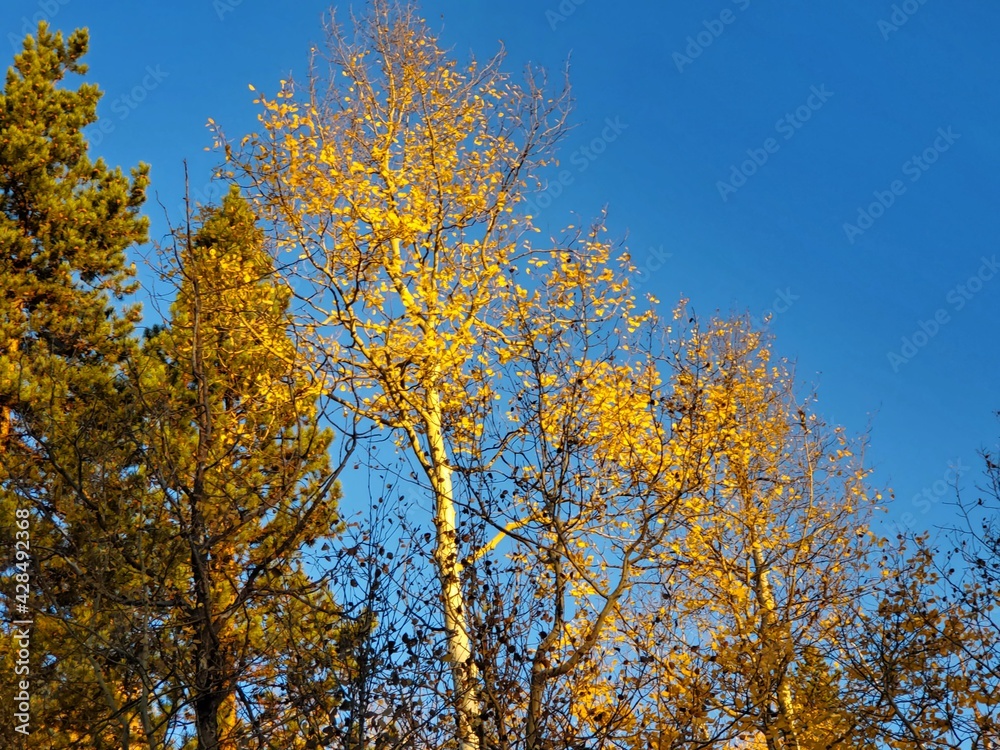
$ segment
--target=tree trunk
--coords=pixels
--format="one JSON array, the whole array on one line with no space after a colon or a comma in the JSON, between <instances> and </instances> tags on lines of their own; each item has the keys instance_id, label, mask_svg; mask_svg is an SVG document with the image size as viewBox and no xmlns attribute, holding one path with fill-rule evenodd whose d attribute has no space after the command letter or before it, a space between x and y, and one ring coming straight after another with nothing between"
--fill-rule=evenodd
<instances>
[{"instance_id":1,"label":"tree trunk","mask_svg":"<svg viewBox=\"0 0 1000 750\"><path fill-rule=\"evenodd\" d=\"M201 537L192 539L192 557L191 564L196 596L195 625L196 634L195 649L194 704L198 750L221 750L219 743L219 713L223 694L219 683L221 662L219 651L218 635L215 631L212 614L212 596L208 554L203 549L204 529L199 529L200 523L195 522L196 534ZM193 513L198 518L198 510Z\"/></svg>"},{"instance_id":2,"label":"tree trunk","mask_svg":"<svg viewBox=\"0 0 1000 750\"><path fill-rule=\"evenodd\" d=\"M452 676L459 750L480 750L479 731L480 722L477 684L478 674L473 660L467 613L461 588L458 535L451 468L448 459L442 427L440 397L436 391L430 389L428 396L427 441L431 468L429 479L434 493L434 520L436 539L433 557L441 589L442 612L447 644L447 656Z\"/></svg>"},{"instance_id":3,"label":"tree trunk","mask_svg":"<svg viewBox=\"0 0 1000 750\"><path fill-rule=\"evenodd\" d=\"M783 629L777 618L776 603L767 574L766 565L759 542L755 538L752 543L752 552L755 569L755 586L758 603L762 610L764 623L769 631L777 633ZM796 715L792 693L786 673L788 667L784 664L776 676L777 684L775 694L779 717L782 725L781 730L788 750L799 750L798 733ZM787 633L781 633L782 647L788 649L790 646Z\"/></svg>"}]
</instances>

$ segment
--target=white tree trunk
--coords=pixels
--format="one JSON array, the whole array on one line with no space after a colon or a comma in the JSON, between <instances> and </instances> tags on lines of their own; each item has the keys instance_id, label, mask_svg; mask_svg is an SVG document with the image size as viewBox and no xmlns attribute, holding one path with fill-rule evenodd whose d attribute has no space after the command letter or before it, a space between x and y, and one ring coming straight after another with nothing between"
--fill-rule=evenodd
<instances>
[{"instance_id":1,"label":"white tree trunk","mask_svg":"<svg viewBox=\"0 0 1000 750\"><path fill-rule=\"evenodd\" d=\"M440 398L435 390L428 394L427 442L431 468L429 477L434 495L434 522L436 533L436 542L433 556L441 588L442 611L447 643L447 655L453 680L454 702L460 750L479 750L479 704L477 696L477 670L473 661L467 609L461 588L457 517L454 501L452 471L448 458L442 427Z\"/></svg>"}]
</instances>

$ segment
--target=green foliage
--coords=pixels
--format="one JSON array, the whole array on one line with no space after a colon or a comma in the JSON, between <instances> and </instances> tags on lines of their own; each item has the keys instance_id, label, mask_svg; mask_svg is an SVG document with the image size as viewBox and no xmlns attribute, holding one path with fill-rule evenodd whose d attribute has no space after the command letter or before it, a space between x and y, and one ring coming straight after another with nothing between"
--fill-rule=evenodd
<instances>
[{"instance_id":1,"label":"green foliage","mask_svg":"<svg viewBox=\"0 0 1000 750\"><path fill-rule=\"evenodd\" d=\"M173 667L180 673L178 691L194 706L197 732L204 743L210 735L242 747L255 723L281 727L268 732L272 740L303 719L285 700L289 693L288 679L305 680L304 671L314 675L325 672L320 655L299 646L293 650L313 656L297 660L294 671L280 667L298 640L314 645L338 617L325 595L325 584L305 570L300 554L304 547L331 536L338 526L336 477L329 464L330 432L316 428L318 385L309 375L288 335L287 293L274 283L272 263L248 206L234 189L217 209L206 211L193 238L182 237L171 274L179 286L167 325L149 337L133 369L132 384L143 419L143 465L158 507L164 507L170 536L158 548L175 550L151 579L162 586L170 603L159 615L178 645ZM236 691L256 696L260 718L237 717ZM294 628L287 623L292 612L297 614Z\"/></svg>"},{"instance_id":2,"label":"green foliage","mask_svg":"<svg viewBox=\"0 0 1000 750\"><path fill-rule=\"evenodd\" d=\"M139 214L148 180L148 168L139 166L130 179L89 157L81 129L95 121L99 90L85 83L74 91L59 84L69 74L83 74L88 34L78 30L66 40L42 26L17 58L0 101L0 418L0 514L4 547L14 549L15 510L31 513L30 605L31 633L31 726L33 747L179 747L197 732L204 747L213 746L206 730L233 748L252 732L293 747L307 720L292 697L327 681L334 667L320 635L341 626L324 580L302 563L302 549L337 532L337 488L329 459L331 433L318 428L317 387L288 336L287 292L278 284L251 211L235 192L204 216L193 238L181 237L169 275L178 285L169 319L138 341L133 334L140 308L127 302L135 287L125 251L146 239L146 220ZM12 642L5 632L1 647L3 701L9 706L15 689ZM3 601L4 620L16 619L13 598ZM3 733L14 737L11 713L3 712ZM245 707L237 707L237 694L249 696Z\"/></svg>"},{"instance_id":3,"label":"green foliage","mask_svg":"<svg viewBox=\"0 0 1000 750\"><path fill-rule=\"evenodd\" d=\"M48 371L55 359L74 364L72 380L86 378L89 366L99 367L115 359L139 312L134 307L121 316L109 307L110 297L120 299L133 289L128 283L134 271L125 261L126 248L145 241L147 221L138 214L148 182L148 167L135 168L131 180L88 156L82 129L96 120L96 107L100 94L96 86L83 83L76 91L58 85L68 73L84 74L87 67L79 62L87 47L87 32L79 30L65 40L41 24L36 38L29 37L8 73L0 104L0 220L0 271L4 275L2 340L8 342L1 391L6 402L17 395L13 366L30 367L24 381ZM12 357L11 348L20 349L21 358Z\"/></svg>"},{"instance_id":4,"label":"green foliage","mask_svg":"<svg viewBox=\"0 0 1000 750\"><path fill-rule=\"evenodd\" d=\"M76 31L67 40L42 24L16 57L0 97L0 309L0 513L4 548L13 548L11 519L16 509L31 510L32 599L36 612L31 662L34 705L32 721L55 738L52 746L68 746L77 740L67 726L85 714L95 732L91 746L105 746L100 729L110 720L109 711L89 709L104 704L92 660L109 636L102 599L84 600L76 583L80 571L91 571L107 585L114 577L94 553L108 529L104 521L114 515L114 507L97 505L97 498L117 496L128 483L129 443L121 440L119 365L133 347L130 336L138 308L116 309L115 304L131 292L132 267L126 265L126 249L146 240L146 220L138 215L149 179L146 166L137 167L130 178L89 157L82 129L96 120L98 87L84 83L74 90L62 84L68 74L85 74L86 31ZM57 612L86 611L88 634L69 635L59 623ZM9 640L4 638L3 695L9 696Z\"/></svg>"}]
</instances>

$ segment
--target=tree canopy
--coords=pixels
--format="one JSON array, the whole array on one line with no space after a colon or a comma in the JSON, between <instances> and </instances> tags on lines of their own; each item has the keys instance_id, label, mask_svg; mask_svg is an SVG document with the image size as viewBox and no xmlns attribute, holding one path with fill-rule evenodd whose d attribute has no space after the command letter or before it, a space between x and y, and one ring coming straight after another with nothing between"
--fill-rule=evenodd
<instances>
[{"instance_id":1,"label":"tree canopy","mask_svg":"<svg viewBox=\"0 0 1000 750\"><path fill-rule=\"evenodd\" d=\"M126 175L90 158L83 130L96 121L97 86L65 80L86 74L87 31L64 37L41 24L16 57L0 97L0 531L6 550L0 649L3 735L11 747L212 750L283 748L514 750L763 748L774 749L997 747L997 455L986 452L987 502L962 500L964 525L945 549L920 536L880 539L871 522L889 495L871 485L864 440L827 423L766 332L741 315L698 318L682 298L665 314L651 295L637 295L633 259L600 217L545 240L528 209L571 119L569 87L530 67L521 80L504 73L503 57L458 63L409 4L374 0L348 28L333 25L305 80L282 81L275 97L259 96L261 131L234 138L215 128L227 192L217 205L185 208L148 270L172 290L162 317L142 310L133 259L147 239L145 164ZM346 492L338 479L350 464L368 480Z\"/></svg>"}]
</instances>

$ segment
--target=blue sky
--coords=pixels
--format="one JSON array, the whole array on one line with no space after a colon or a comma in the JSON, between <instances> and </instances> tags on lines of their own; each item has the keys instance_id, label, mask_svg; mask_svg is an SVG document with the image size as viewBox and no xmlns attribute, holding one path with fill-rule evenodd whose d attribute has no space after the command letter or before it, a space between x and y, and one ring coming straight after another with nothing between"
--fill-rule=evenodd
<instances>
[{"instance_id":1,"label":"blue sky","mask_svg":"<svg viewBox=\"0 0 1000 750\"><path fill-rule=\"evenodd\" d=\"M1000 189L1000 50L995 43L1000 4L929 1L776 4L753 0L613 3L606 0L514 0L501 4L479 0L424 0L423 13L457 57L490 57L503 41L512 73L531 60L556 72L569 59L576 107L570 132L546 193L536 198L540 223L552 229L608 209L611 234L624 239L643 273L638 280L668 307L684 295L699 315L746 310L758 318L771 311L777 351L796 362L800 381L819 388L821 415L857 434L870 430L875 482L897 492L891 518L917 529L949 522L947 485L956 475L971 496L982 472L976 451L998 444L1000 396L997 314L1000 310ZM209 116L236 138L255 128L256 111L248 84L271 93L281 78L304 73L309 47L323 41L322 19L329 2L266 3L261 0L176 0L170 3L100 2L96 0L5 0L0 42L6 61L41 17L63 31L86 25L91 31L90 76L106 92L99 111L107 125L92 136L93 151L115 165L153 164L149 210L157 239L167 231L161 202L176 221L183 194L182 160L188 159L195 196L218 197L209 176L220 155L210 152Z\"/></svg>"}]
</instances>

